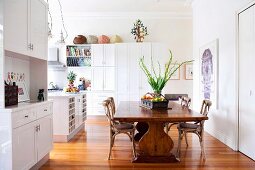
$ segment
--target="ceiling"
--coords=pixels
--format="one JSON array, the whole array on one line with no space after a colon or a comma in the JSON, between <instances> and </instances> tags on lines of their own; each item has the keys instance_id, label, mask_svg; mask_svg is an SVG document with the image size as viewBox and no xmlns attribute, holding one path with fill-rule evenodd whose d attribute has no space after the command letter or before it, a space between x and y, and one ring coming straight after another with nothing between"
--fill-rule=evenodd
<instances>
[{"instance_id":1,"label":"ceiling","mask_svg":"<svg viewBox=\"0 0 255 170\"><path fill-rule=\"evenodd\" d=\"M189 13L192 11L191 8L191 4L192 0L106 0L71 0L60 0L63 10L64 15L70 13L78 13L101 12L164 12L185 13ZM49 6L52 13L59 12L59 8L58 1L56 0L48 0L49 2Z\"/></svg>"}]
</instances>

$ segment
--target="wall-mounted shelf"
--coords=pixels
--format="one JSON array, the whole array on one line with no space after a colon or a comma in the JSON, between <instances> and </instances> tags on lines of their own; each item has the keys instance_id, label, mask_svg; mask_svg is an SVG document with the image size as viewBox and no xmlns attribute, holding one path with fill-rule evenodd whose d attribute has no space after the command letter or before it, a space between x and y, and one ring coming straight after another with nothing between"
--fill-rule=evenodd
<instances>
[{"instance_id":1,"label":"wall-mounted shelf","mask_svg":"<svg viewBox=\"0 0 255 170\"><path fill-rule=\"evenodd\" d=\"M89 45L67 45L66 48L66 62L68 67L82 67L91 66L91 46Z\"/></svg>"}]
</instances>

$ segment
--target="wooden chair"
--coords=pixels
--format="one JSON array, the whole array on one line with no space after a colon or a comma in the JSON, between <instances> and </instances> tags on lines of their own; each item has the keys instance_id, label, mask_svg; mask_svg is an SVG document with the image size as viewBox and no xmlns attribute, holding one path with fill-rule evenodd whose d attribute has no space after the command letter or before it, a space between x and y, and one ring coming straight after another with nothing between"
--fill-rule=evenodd
<instances>
[{"instance_id":1,"label":"wooden chair","mask_svg":"<svg viewBox=\"0 0 255 170\"><path fill-rule=\"evenodd\" d=\"M112 148L114 144L115 136L122 133L128 135L129 137L132 142L132 147L134 159L136 156L134 140L134 137L135 127L133 124L129 123L122 123L114 121L113 118L114 115L113 110L111 105L110 100L104 100L103 103L103 105L105 109L105 113L108 119L110 127L110 149L108 159L109 160L111 156Z\"/></svg>"},{"instance_id":2,"label":"wooden chair","mask_svg":"<svg viewBox=\"0 0 255 170\"><path fill-rule=\"evenodd\" d=\"M183 109L189 109L190 104L191 102L191 98L189 98L187 94L168 94L168 98L170 98L169 100L171 100L175 99L175 101L178 97L178 101L180 97L181 100L181 105ZM166 129L165 130L167 134L169 133L170 129L173 125L176 125L180 122L175 122L171 123L167 123ZM179 95L184 95L182 96ZM172 99L171 98L169 97L172 97Z\"/></svg>"},{"instance_id":3,"label":"wooden chair","mask_svg":"<svg viewBox=\"0 0 255 170\"><path fill-rule=\"evenodd\" d=\"M179 137L178 142L177 155L180 159L180 157L181 141L184 135L185 137L185 139L187 147L188 147L188 143L186 134L188 133L192 133L196 134L199 138L200 145L201 147L201 152L204 160L205 159L204 142L203 140L204 136L204 122L205 120L201 121L192 123L188 123L184 122L178 124ZM206 116L208 116L207 115L209 111L210 107L212 104L210 100L203 100L201 108L200 113Z\"/></svg>"}]
</instances>

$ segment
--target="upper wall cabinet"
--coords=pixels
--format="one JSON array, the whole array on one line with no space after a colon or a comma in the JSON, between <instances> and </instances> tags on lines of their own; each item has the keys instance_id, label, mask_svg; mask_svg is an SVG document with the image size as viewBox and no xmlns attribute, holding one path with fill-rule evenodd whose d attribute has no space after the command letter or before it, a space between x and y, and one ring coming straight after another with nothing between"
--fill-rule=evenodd
<instances>
[{"instance_id":1,"label":"upper wall cabinet","mask_svg":"<svg viewBox=\"0 0 255 170\"><path fill-rule=\"evenodd\" d=\"M9 18L4 21L4 25L5 29L4 36L5 50L7 50L18 53L41 59L47 60L47 18L47 4L42 0L9 0L5 2L5 8L4 6L5 14L5 18Z\"/></svg>"},{"instance_id":2,"label":"upper wall cabinet","mask_svg":"<svg viewBox=\"0 0 255 170\"><path fill-rule=\"evenodd\" d=\"M93 66L115 66L115 45L113 44L93 44L92 47L92 54Z\"/></svg>"}]
</instances>

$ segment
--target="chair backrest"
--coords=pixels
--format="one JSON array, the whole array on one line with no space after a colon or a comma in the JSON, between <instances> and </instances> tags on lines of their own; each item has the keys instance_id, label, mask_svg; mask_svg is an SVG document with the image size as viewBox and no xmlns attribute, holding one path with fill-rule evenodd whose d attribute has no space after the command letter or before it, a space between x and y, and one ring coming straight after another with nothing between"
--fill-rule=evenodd
<instances>
[{"instance_id":1,"label":"chair backrest","mask_svg":"<svg viewBox=\"0 0 255 170\"><path fill-rule=\"evenodd\" d=\"M181 104L182 108L189 108L189 107L191 103L191 98L184 96L182 96L181 99Z\"/></svg>"},{"instance_id":2,"label":"chair backrest","mask_svg":"<svg viewBox=\"0 0 255 170\"><path fill-rule=\"evenodd\" d=\"M110 105L112 110L113 116L115 114L116 110L115 101L114 103L114 98L113 97L109 97L106 99L110 101Z\"/></svg>"},{"instance_id":3,"label":"chair backrest","mask_svg":"<svg viewBox=\"0 0 255 170\"><path fill-rule=\"evenodd\" d=\"M201 108L200 113L206 116L207 116L207 115L212 104L213 103L209 100L206 100L206 99L202 101L202 105Z\"/></svg>"},{"instance_id":4,"label":"chair backrest","mask_svg":"<svg viewBox=\"0 0 255 170\"><path fill-rule=\"evenodd\" d=\"M183 96L188 97L188 94L165 94L165 98L168 100L176 100L176 101L180 99L178 98L181 98Z\"/></svg>"},{"instance_id":5,"label":"chair backrest","mask_svg":"<svg viewBox=\"0 0 255 170\"><path fill-rule=\"evenodd\" d=\"M104 100L102 104L104 106L106 117L107 115L108 121L109 121L111 126L114 126L113 115L112 110L110 104L110 100Z\"/></svg>"}]
</instances>

